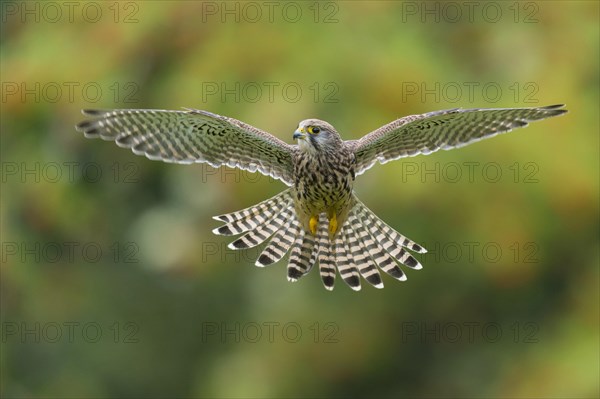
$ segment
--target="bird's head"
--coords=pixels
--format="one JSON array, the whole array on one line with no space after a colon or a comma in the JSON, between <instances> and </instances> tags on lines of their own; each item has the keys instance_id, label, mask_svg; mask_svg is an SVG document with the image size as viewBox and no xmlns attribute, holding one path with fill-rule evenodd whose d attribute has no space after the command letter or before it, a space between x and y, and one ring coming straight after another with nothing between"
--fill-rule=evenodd
<instances>
[{"instance_id":1,"label":"bird's head","mask_svg":"<svg viewBox=\"0 0 600 399\"><path fill-rule=\"evenodd\" d=\"M317 153L335 151L339 149L343 142L339 134L331 124L317 119L308 119L300 122L298 127L293 135L293 139L298 140L298 145L301 150L313 153Z\"/></svg>"}]
</instances>

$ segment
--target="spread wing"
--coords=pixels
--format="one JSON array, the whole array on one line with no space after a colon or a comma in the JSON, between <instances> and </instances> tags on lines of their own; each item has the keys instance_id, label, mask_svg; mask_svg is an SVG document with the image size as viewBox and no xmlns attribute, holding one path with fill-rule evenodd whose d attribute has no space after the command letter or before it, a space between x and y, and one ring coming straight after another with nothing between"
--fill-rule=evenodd
<instances>
[{"instance_id":1,"label":"spread wing","mask_svg":"<svg viewBox=\"0 0 600 399\"><path fill-rule=\"evenodd\" d=\"M432 112L420 115L407 116L392 122L366 135L358 140L346 142L354 152L356 159L356 175L362 174L378 161L383 164L389 161L421 154L428 154L441 149L448 150L461 147L476 141L528 125L529 122L567 113L562 104L543 107L527 108L483 109L455 109Z\"/></svg>"},{"instance_id":2,"label":"spread wing","mask_svg":"<svg viewBox=\"0 0 600 399\"><path fill-rule=\"evenodd\" d=\"M135 154L144 155L150 159L182 164L207 163L214 167L224 166L235 167L253 172L257 171L279 179L288 185L293 185L293 170L292 155L294 147L263 131L235 119L218 115L205 111L188 109L183 111L153 110L84 110L83 114L92 118L77 125L77 130L82 131L86 137L115 141L118 146L132 149Z\"/></svg>"}]
</instances>

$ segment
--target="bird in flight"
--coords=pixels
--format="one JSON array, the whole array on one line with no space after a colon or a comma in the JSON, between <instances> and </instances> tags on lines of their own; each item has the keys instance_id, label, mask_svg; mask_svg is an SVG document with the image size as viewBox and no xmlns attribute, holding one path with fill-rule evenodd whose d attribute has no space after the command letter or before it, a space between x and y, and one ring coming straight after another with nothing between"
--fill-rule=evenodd
<instances>
[{"instance_id":1,"label":"bird in flight","mask_svg":"<svg viewBox=\"0 0 600 399\"><path fill-rule=\"evenodd\" d=\"M213 217L225 224L212 231L219 235L242 235L230 244L230 248L243 249L257 246L269 240L256 261L257 266L266 266L281 260L289 252L287 275L289 281L296 281L318 264L321 278L326 289L332 290L337 272L352 290L361 290L361 277L376 288L384 288L379 269L402 282L407 278L400 265L415 269L423 268L410 252L426 253L423 247L395 230L380 219L359 200L353 190L354 179L378 162L383 163L402 158L456 148L524 126L531 122L567 113L562 104L542 107L493 109L453 109L403 117L379 128L357 140L344 141L331 123L316 119L302 120L292 136L298 145L291 145L266 132L238 120L201 110L185 109L180 111L135 109L109 110L84 110L83 114L91 118L75 126L87 137L112 141L152 160L184 164L207 163L213 167L227 166L265 174L281 180L289 187L278 195L243 210Z\"/></svg>"}]
</instances>

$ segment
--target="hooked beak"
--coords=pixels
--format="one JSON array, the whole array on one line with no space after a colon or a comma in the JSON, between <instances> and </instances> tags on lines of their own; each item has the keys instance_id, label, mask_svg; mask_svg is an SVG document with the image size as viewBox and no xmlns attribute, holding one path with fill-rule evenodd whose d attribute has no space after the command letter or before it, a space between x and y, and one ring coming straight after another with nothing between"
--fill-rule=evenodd
<instances>
[{"instance_id":1,"label":"hooked beak","mask_svg":"<svg viewBox=\"0 0 600 399\"><path fill-rule=\"evenodd\" d=\"M294 133L293 135L293 139L296 140L301 139L305 139L306 137L305 129L303 127L299 127Z\"/></svg>"}]
</instances>

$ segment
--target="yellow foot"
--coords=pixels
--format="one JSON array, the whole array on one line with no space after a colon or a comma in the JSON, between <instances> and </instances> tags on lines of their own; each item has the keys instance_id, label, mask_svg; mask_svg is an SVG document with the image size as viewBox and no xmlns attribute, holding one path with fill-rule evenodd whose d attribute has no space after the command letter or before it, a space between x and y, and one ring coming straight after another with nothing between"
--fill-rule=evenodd
<instances>
[{"instance_id":1,"label":"yellow foot","mask_svg":"<svg viewBox=\"0 0 600 399\"><path fill-rule=\"evenodd\" d=\"M311 216L310 220L309 221L309 226L310 232L314 235L316 235L317 231L318 221L318 216Z\"/></svg>"},{"instance_id":2,"label":"yellow foot","mask_svg":"<svg viewBox=\"0 0 600 399\"><path fill-rule=\"evenodd\" d=\"M338 229L338 225L336 215L336 213L333 213L333 214L329 220L329 230L330 236L334 236Z\"/></svg>"}]
</instances>

